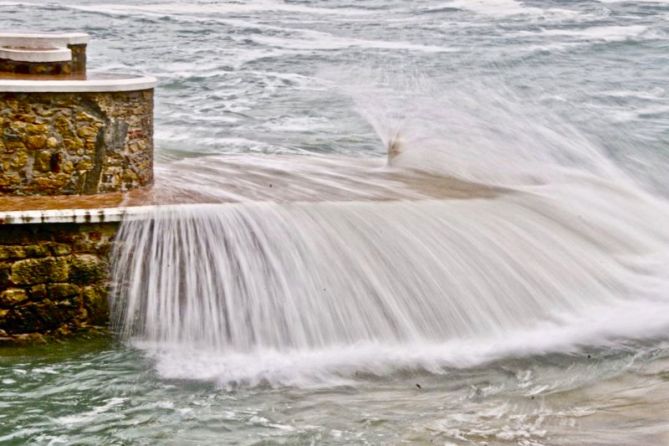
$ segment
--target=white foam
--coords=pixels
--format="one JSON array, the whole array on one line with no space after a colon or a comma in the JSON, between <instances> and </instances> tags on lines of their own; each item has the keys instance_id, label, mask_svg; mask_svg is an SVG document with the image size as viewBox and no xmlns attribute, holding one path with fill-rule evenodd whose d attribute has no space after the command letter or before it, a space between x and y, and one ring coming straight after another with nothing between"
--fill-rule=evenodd
<instances>
[{"instance_id":1,"label":"white foam","mask_svg":"<svg viewBox=\"0 0 669 446\"><path fill-rule=\"evenodd\" d=\"M168 379L184 379L213 382L222 387L269 385L276 386L316 387L325 386L352 385L358 376L387 376L398 372L419 371L437 374L447 374L450 369L478 366L503 358L528 356L553 352L575 353L582 348L609 347L624 339L662 337L669 326L669 304L634 303L612 307L602 307L596 312L571 321L568 325L542 324L531 330L518 330L498 338L462 340L440 343L425 342L398 344L379 342L364 342L321 349L301 350L297 349L279 350L260 348L251 352L238 352L214 350L199 345L159 344L135 342L135 346L147 352L156 362L156 368L161 377Z\"/></svg>"},{"instance_id":2,"label":"white foam","mask_svg":"<svg viewBox=\"0 0 669 446\"><path fill-rule=\"evenodd\" d=\"M318 50L328 50L350 48L354 47L398 50L408 50L425 52L429 53L450 52L457 51L456 49L441 46L416 44L408 42L380 40L373 40L353 38L338 37L330 34L317 32L305 32L306 36L302 39L298 38L285 38L270 36L257 36L251 37L251 40L275 48L282 48L296 50L305 50L309 51Z\"/></svg>"},{"instance_id":3,"label":"white foam","mask_svg":"<svg viewBox=\"0 0 669 446\"><path fill-rule=\"evenodd\" d=\"M271 120L264 123L263 126L272 131L279 132L305 132L307 133L316 132L332 128L332 125L328 119L320 117L296 116L292 117L287 117Z\"/></svg>"},{"instance_id":4,"label":"white foam","mask_svg":"<svg viewBox=\"0 0 669 446\"><path fill-rule=\"evenodd\" d=\"M236 3L229 2L216 4L212 3L189 4L179 3L161 3L137 5L132 5L109 3L96 4L95 6L69 5L71 8L94 12L103 12L115 14L144 13L161 14L236 15L254 13L276 12L287 13L297 13L340 16L363 16L373 14L373 12L355 8L324 8L304 6L297 4L286 3L279 1L251 1Z\"/></svg>"},{"instance_id":5,"label":"white foam","mask_svg":"<svg viewBox=\"0 0 669 446\"><path fill-rule=\"evenodd\" d=\"M609 42L622 41L641 36L648 31L648 27L641 25L631 25L629 26L600 26L581 29L547 29L542 31L541 34L549 36L557 36L574 37L589 40L600 40Z\"/></svg>"},{"instance_id":6,"label":"white foam","mask_svg":"<svg viewBox=\"0 0 669 446\"><path fill-rule=\"evenodd\" d=\"M117 397L112 397L101 405L93 408L93 409L72 415L62 416L55 419L56 422L65 426L78 425L95 421L101 414L105 414L116 407L125 403L128 399Z\"/></svg>"},{"instance_id":7,"label":"white foam","mask_svg":"<svg viewBox=\"0 0 669 446\"><path fill-rule=\"evenodd\" d=\"M650 90L612 90L604 91L599 94L606 96L620 98L633 98L647 100L655 100L667 97L666 96L666 89L659 87L657 87Z\"/></svg>"},{"instance_id":8,"label":"white foam","mask_svg":"<svg viewBox=\"0 0 669 446\"><path fill-rule=\"evenodd\" d=\"M542 14L544 10L537 8L523 5L520 1L514 0L454 0L443 5L446 6L468 10L480 14L494 16L508 16L530 14Z\"/></svg>"},{"instance_id":9,"label":"white foam","mask_svg":"<svg viewBox=\"0 0 669 446\"><path fill-rule=\"evenodd\" d=\"M669 0L633 0L635 1L629 0L597 0L601 3L607 4L608 3L632 3L630 4L639 3L646 3L665 4L669 4Z\"/></svg>"}]
</instances>

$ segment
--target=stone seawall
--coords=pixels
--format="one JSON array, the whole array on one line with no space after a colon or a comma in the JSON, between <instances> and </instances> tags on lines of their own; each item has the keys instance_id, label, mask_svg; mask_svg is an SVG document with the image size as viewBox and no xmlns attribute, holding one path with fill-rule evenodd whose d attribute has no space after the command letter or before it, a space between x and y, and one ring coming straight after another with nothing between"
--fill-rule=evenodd
<instances>
[{"instance_id":1,"label":"stone seawall","mask_svg":"<svg viewBox=\"0 0 669 446\"><path fill-rule=\"evenodd\" d=\"M133 219L142 206L128 210L125 206L132 192L141 196L153 182L153 118L155 78L148 76L86 72L88 34L82 33L0 32L0 343L34 342L107 327L108 315L107 301L110 289L109 256L118 227L126 213Z\"/></svg>"},{"instance_id":2,"label":"stone seawall","mask_svg":"<svg viewBox=\"0 0 669 446\"><path fill-rule=\"evenodd\" d=\"M38 224L0 225L0 343L33 342L44 340L44 336L57 337L108 326L109 256L113 240L118 228L118 223L91 223L85 224L46 223Z\"/></svg>"},{"instance_id":3,"label":"stone seawall","mask_svg":"<svg viewBox=\"0 0 669 446\"><path fill-rule=\"evenodd\" d=\"M25 195L51 195L90 194L123 191L150 185L153 179L153 89L135 91L61 93L57 92L0 92L0 194Z\"/></svg>"}]
</instances>

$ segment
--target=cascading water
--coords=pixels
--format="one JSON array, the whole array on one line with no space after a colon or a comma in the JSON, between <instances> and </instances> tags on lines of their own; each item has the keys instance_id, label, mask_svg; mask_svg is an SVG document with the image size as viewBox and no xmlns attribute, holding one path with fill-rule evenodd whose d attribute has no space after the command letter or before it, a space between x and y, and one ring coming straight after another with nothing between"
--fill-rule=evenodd
<instances>
[{"instance_id":1,"label":"cascading water","mask_svg":"<svg viewBox=\"0 0 669 446\"><path fill-rule=\"evenodd\" d=\"M669 111L669 2L665 0L205 0L0 0L0 25L15 30L83 30L94 36L96 57L90 70L124 72L131 53L133 70L158 76L155 110L155 186L125 197L127 206L160 204L145 220L124 222L115 254L114 326L121 342L79 340L0 353L0 444L303 445L594 446L669 445L669 289L668 285ZM0 146L0 164L15 161ZM6 261L0 259L0 283L5 279Z\"/></svg>"},{"instance_id":2,"label":"cascading water","mask_svg":"<svg viewBox=\"0 0 669 446\"><path fill-rule=\"evenodd\" d=\"M382 375L405 369L439 370L476 364L503 357L572 349L635 338L653 337L669 326L668 273L669 229L660 223L669 216L665 203L639 188L612 163L598 145L537 106L516 104L502 95L481 90L437 92L418 88L389 102L388 91L372 96L352 93L363 116L367 117L394 155L389 168L369 167L370 174L381 169L402 176L418 176L423 189L443 175L490 188L493 192L459 199L421 195L421 188L410 198L330 200L319 191L310 199L282 201L279 187L267 193L265 200L158 207L149 219L124 223L113 263L116 291L113 302L116 327L124 337L152 353L163 376L210 379L222 384L308 384L339 381L360 372ZM374 110L392 110L400 119L379 119ZM309 157L298 157L294 161L309 166ZM216 185L216 173L211 171L208 181ZM268 175L261 187L273 181ZM300 173L292 183L300 185Z\"/></svg>"}]
</instances>

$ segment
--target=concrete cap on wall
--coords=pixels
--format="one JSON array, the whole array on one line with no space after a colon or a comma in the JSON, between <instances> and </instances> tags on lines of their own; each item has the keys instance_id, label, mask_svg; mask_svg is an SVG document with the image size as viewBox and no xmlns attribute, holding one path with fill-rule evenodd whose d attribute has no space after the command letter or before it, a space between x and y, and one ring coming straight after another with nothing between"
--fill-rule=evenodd
<instances>
[{"instance_id":1,"label":"concrete cap on wall","mask_svg":"<svg viewBox=\"0 0 669 446\"><path fill-rule=\"evenodd\" d=\"M0 59L4 59L19 62L65 62L70 61L72 57L70 49L66 48L42 49L30 49L10 47L0 47Z\"/></svg>"},{"instance_id":2,"label":"concrete cap on wall","mask_svg":"<svg viewBox=\"0 0 669 446\"><path fill-rule=\"evenodd\" d=\"M0 47L12 47L24 49L50 49L64 47L71 45L86 45L89 41L89 35L85 33L35 33L13 32L0 32Z\"/></svg>"},{"instance_id":3,"label":"concrete cap on wall","mask_svg":"<svg viewBox=\"0 0 669 446\"><path fill-rule=\"evenodd\" d=\"M27 211L14 211L0 212L0 225L15 224L32 224L55 223L91 223L120 222L128 211L124 208L118 207L114 208L90 209L41 210ZM129 213L137 215L147 211L143 208L135 208Z\"/></svg>"},{"instance_id":4,"label":"concrete cap on wall","mask_svg":"<svg viewBox=\"0 0 669 446\"><path fill-rule=\"evenodd\" d=\"M47 80L8 78L3 78L0 74L0 92L47 93L52 92L56 93L60 92L65 93L84 92L117 92L146 90L155 88L157 81L156 77L146 76L120 75L98 75L92 74L83 79L70 79L66 78L54 80L54 79Z\"/></svg>"},{"instance_id":5,"label":"concrete cap on wall","mask_svg":"<svg viewBox=\"0 0 669 446\"><path fill-rule=\"evenodd\" d=\"M157 217L156 209L172 210L175 214L179 211L193 207L200 209L204 207L218 208L221 204L181 204L179 205L147 205L122 207L84 209L65 209L12 211L0 211L0 225L62 223L109 223L136 220L145 220L154 218L172 218L170 213L163 213L161 217Z\"/></svg>"}]
</instances>

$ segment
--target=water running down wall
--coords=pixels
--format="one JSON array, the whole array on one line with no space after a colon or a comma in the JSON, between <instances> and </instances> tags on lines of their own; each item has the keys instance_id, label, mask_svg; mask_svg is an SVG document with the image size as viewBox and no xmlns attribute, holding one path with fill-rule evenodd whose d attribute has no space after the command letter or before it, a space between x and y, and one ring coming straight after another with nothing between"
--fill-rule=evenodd
<instances>
[{"instance_id":1,"label":"water running down wall","mask_svg":"<svg viewBox=\"0 0 669 446\"><path fill-rule=\"evenodd\" d=\"M374 97L357 97L360 112L371 121L387 147L400 134L401 148L392 168L417 170L503 187L495 196L463 198L279 203L267 202L196 205L159 209L146 221L127 221L120 230L113 272L119 286L113 301L116 328L127 338L155 355L160 373L167 377L213 379L224 385L243 383L301 384L337 380L362 372L383 375L395 370L420 369L435 371L444 367L472 365L506 356L558 351L656 335L669 326L666 258L669 247L669 229L657 223L668 218L666 204L640 188L611 163L599 146L549 113L498 95L470 110L458 95L443 96L424 114L426 96L413 90L410 99L402 98L407 114L399 119L375 116L373 110L402 109L376 106Z\"/></svg>"}]
</instances>

